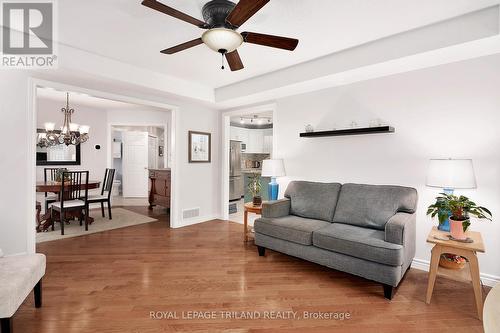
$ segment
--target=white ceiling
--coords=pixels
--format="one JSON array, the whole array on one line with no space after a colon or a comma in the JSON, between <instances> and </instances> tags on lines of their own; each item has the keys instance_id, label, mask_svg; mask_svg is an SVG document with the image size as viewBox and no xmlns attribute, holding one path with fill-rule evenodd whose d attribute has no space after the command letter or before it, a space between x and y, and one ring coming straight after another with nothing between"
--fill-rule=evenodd
<instances>
[{"instance_id":1,"label":"white ceiling","mask_svg":"<svg viewBox=\"0 0 500 333\"><path fill-rule=\"evenodd\" d=\"M95 97L90 95L76 92L70 92L69 99L71 108L76 105L87 106L93 108L105 110L111 110L115 109L120 110L138 110L151 109L153 108L139 105ZM65 106L66 102L66 91L62 91L51 88L43 87L45 88L37 88L37 98L45 99L60 102L61 108Z\"/></svg>"},{"instance_id":2,"label":"white ceiling","mask_svg":"<svg viewBox=\"0 0 500 333\"><path fill-rule=\"evenodd\" d=\"M499 3L500 0L293 0L273 0L243 26L240 31L252 31L294 37L301 40L295 52L291 52L249 44L242 45L239 51L246 68L240 72L220 71L220 55L201 45L171 56L160 54L159 50L199 37L203 31L194 26L142 6L139 0L66 0L58 2L59 40L65 44L97 54L156 71L213 88L223 86L254 77L387 36L440 21ZM206 0L160 0L165 4L201 19L201 9Z\"/></svg>"}]
</instances>

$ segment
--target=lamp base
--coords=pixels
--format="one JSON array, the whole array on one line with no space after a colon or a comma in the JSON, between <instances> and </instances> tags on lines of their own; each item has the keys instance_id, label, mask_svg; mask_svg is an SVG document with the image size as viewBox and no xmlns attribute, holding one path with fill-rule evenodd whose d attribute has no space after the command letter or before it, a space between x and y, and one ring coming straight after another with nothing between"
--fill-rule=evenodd
<instances>
[{"instance_id":1,"label":"lamp base","mask_svg":"<svg viewBox=\"0 0 500 333\"><path fill-rule=\"evenodd\" d=\"M279 188L279 184L276 181L276 177L271 177L271 181L268 185L268 199L272 201L274 201L278 199Z\"/></svg>"}]
</instances>

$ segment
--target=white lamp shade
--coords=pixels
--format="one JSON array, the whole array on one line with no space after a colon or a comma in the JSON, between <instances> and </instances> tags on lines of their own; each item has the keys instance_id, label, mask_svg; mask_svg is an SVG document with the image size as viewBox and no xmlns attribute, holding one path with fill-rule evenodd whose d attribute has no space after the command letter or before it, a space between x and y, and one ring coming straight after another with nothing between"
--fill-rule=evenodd
<instances>
[{"instance_id":1,"label":"white lamp shade","mask_svg":"<svg viewBox=\"0 0 500 333\"><path fill-rule=\"evenodd\" d=\"M281 177L286 175L283 160L281 159L268 159L263 161L262 174L263 177Z\"/></svg>"},{"instance_id":2,"label":"white lamp shade","mask_svg":"<svg viewBox=\"0 0 500 333\"><path fill-rule=\"evenodd\" d=\"M224 28L215 28L207 31L202 35L202 39L205 44L211 49L217 52L220 50L226 50L228 54L233 51L239 47L243 42L243 37L237 32L233 30Z\"/></svg>"},{"instance_id":3,"label":"white lamp shade","mask_svg":"<svg viewBox=\"0 0 500 333\"><path fill-rule=\"evenodd\" d=\"M90 127L85 125L83 125L79 127L79 132L82 134L88 134L90 129Z\"/></svg>"},{"instance_id":4,"label":"white lamp shade","mask_svg":"<svg viewBox=\"0 0 500 333\"><path fill-rule=\"evenodd\" d=\"M437 187L445 189L472 189L477 187L473 164L471 159L431 159L429 162L426 185L432 187Z\"/></svg>"},{"instance_id":5,"label":"white lamp shade","mask_svg":"<svg viewBox=\"0 0 500 333\"><path fill-rule=\"evenodd\" d=\"M49 122L48 122L44 124L45 129L47 132L52 131L54 131L55 127L55 123Z\"/></svg>"},{"instance_id":6,"label":"white lamp shade","mask_svg":"<svg viewBox=\"0 0 500 333\"><path fill-rule=\"evenodd\" d=\"M79 127L80 126L76 123L70 123L70 130L71 132L75 132L78 131Z\"/></svg>"}]
</instances>

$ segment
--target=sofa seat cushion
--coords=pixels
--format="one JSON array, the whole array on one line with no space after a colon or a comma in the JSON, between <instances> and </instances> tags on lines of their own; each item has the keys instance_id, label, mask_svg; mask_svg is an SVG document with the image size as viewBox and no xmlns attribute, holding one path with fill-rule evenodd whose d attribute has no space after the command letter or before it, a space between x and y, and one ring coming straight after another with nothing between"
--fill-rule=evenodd
<instances>
[{"instance_id":1,"label":"sofa seat cushion","mask_svg":"<svg viewBox=\"0 0 500 333\"><path fill-rule=\"evenodd\" d=\"M377 230L349 225L343 224L334 223L313 232L313 245L317 247L375 262L393 266L399 266L403 264L403 245L390 243L385 241L385 235L384 231Z\"/></svg>"},{"instance_id":2,"label":"sofa seat cushion","mask_svg":"<svg viewBox=\"0 0 500 333\"><path fill-rule=\"evenodd\" d=\"M341 189L337 205L334 216L333 222L342 223L375 229L384 230L388 220L398 212L415 213L417 202L417 191L413 188L399 186L383 185L344 184Z\"/></svg>"},{"instance_id":3,"label":"sofa seat cushion","mask_svg":"<svg viewBox=\"0 0 500 333\"><path fill-rule=\"evenodd\" d=\"M34 254L30 255L8 256L0 258L0 318L11 318L38 282L45 275L46 261L46 257L42 254Z\"/></svg>"},{"instance_id":4,"label":"sofa seat cushion","mask_svg":"<svg viewBox=\"0 0 500 333\"><path fill-rule=\"evenodd\" d=\"M339 194L342 185L338 183L324 183L300 181L292 181L288 186L285 192L285 197L290 199L290 214L306 218L322 220L332 222Z\"/></svg>"},{"instance_id":5,"label":"sofa seat cushion","mask_svg":"<svg viewBox=\"0 0 500 333\"><path fill-rule=\"evenodd\" d=\"M288 216L276 218L260 218L255 221L254 226L255 232L296 243L304 245L312 245L312 236L313 232L326 226L331 225L331 223L319 220L309 219L298 217L299 216L288 215Z\"/></svg>"}]
</instances>

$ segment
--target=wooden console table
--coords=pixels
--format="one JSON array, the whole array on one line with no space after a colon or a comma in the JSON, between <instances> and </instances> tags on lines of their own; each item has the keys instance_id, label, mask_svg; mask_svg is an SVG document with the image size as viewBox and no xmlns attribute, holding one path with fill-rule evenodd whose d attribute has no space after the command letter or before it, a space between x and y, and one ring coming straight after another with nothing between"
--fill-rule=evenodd
<instances>
[{"instance_id":1,"label":"wooden console table","mask_svg":"<svg viewBox=\"0 0 500 333\"><path fill-rule=\"evenodd\" d=\"M149 204L150 211L156 205L162 206L166 208L170 208L171 186L171 173L170 169L150 169L149 172L150 183Z\"/></svg>"},{"instance_id":2,"label":"wooden console table","mask_svg":"<svg viewBox=\"0 0 500 333\"><path fill-rule=\"evenodd\" d=\"M463 281L472 283L475 296L475 300L479 319L482 320L483 312L483 303L481 287L479 266L477 256L477 252L485 253L485 248L480 232L469 231L466 233L469 238L473 239L473 243L465 243L448 240L441 240L448 238L449 232L438 231L437 227L433 227L427 239L427 242L435 244L432 250L432 254L430 266L426 299L426 303L430 304L436 277L438 275L458 281ZM442 253L449 253L461 256L468 260L467 266L460 270L447 269L439 266L440 258Z\"/></svg>"}]
</instances>

